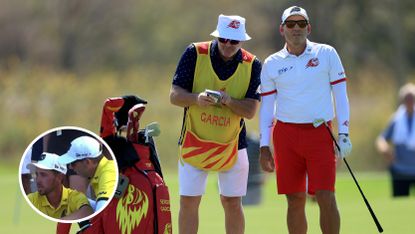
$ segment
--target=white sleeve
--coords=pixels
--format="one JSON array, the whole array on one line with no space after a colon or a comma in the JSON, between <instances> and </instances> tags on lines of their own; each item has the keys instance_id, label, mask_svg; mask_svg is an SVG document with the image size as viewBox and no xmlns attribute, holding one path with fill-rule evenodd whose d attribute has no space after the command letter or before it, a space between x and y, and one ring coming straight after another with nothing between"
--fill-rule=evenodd
<instances>
[{"instance_id":1,"label":"white sleeve","mask_svg":"<svg viewBox=\"0 0 415 234\"><path fill-rule=\"evenodd\" d=\"M261 104L260 109L260 115L259 117L260 121L259 125L260 129L260 147L264 146L268 146L270 144L271 132L273 124L274 114L273 116L274 110L276 97L277 93L273 93L273 94L262 96Z\"/></svg>"},{"instance_id":2,"label":"white sleeve","mask_svg":"<svg viewBox=\"0 0 415 234\"><path fill-rule=\"evenodd\" d=\"M270 143L271 133L274 116L274 112L275 104L277 93L275 84L268 72L268 60L266 60L262 68L261 73L261 83L260 87L261 91L261 100L259 121L260 135L260 147L264 146L268 146Z\"/></svg>"},{"instance_id":3,"label":"white sleeve","mask_svg":"<svg viewBox=\"0 0 415 234\"><path fill-rule=\"evenodd\" d=\"M350 110L348 98L347 93L347 88L346 81L345 81L332 85L332 89L335 100L336 113L338 125L338 133L344 133L348 134L349 132L349 120Z\"/></svg>"},{"instance_id":4,"label":"white sleeve","mask_svg":"<svg viewBox=\"0 0 415 234\"><path fill-rule=\"evenodd\" d=\"M341 60L337 52L334 48L330 47L329 61L330 65L330 69L329 73L330 79L331 84L335 83L340 82L346 77L345 71L342 64Z\"/></svg>"},{"instance_id":5,"label":"white sleeve","mask_svg":"<svg viewBox=\"0 0 415 234\"><path fill-rule=\"evenodd\" d=\"M96 212L101 210L106 204L108 201L109 200L100 200L96 202L94 211Z\"/></svg>"}]
</instances>

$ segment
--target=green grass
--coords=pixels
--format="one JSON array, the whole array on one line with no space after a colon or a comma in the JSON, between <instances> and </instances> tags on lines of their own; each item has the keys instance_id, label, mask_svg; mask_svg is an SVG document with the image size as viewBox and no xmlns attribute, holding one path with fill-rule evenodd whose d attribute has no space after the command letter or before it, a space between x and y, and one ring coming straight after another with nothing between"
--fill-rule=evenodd
<instances>
[{"instance_id":1,"label":"green grass","mask_svg":"<svg viewBox=\"0 0 415 234\"><path fill-rule=\"evenodd\" d=\"M399 234L411 234L415 228L413 220L415 208L413 195L408 198L391 199L388 174L382 174L356 173L361 186L384 229L384 233ZM55 229L54 223L40 216L30 208L18 189L17 171L0 167L0 183L3 193L0 216L0 233L54 233ZM276 195L275 177L270 175L266 181L263 191L262 203L258 206L245 206L246 234L257 233L265 234L272 233L288 233L285 222L286 203L285 197ZM339 174L337 182L337 200L341 216L341 233L348 234L364 234L377 233L377 230L367 209L358 191L349 174ZM203 197L200 209L200 234L224 233L224 217L216 187L216 175L212 174L209 178L206 195ZM174 233L177 233L178 203L178 189L177 174L173 172L166 172L165 177L170 189ZM321 233L319 228L318 219L319 213L317 204L308 200L307 207L307 214L310 234Z\"/></svg>"}]
</instances>

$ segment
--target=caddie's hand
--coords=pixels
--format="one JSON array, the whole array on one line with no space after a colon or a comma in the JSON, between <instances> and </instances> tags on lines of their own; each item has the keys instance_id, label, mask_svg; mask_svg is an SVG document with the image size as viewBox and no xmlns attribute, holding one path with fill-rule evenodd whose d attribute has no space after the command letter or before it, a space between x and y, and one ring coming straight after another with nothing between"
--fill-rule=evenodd
<instances>
[{"instance_id":1,"label":"caddie's hand","mask_svg":"<svg viewBox=\"0 0 415 234\"><path fill-rule=\"evenodd\" d=\"M197 100L197 104L200 106L206 106L213 105L215 104L215 100L211 97L207 96L206 92L201 92L198 96Z\"/></svg>"},{"instance_id":2,"label":"caddie's hand","mask_svg":"<svg viewBox=\"0 0 415 234\"><path fill-rule=\"evenodd\" d=\"M262 169L267 172L273 172L275 168L275 165L274 160L269 147L268 146L264 146L260 148L260 164Z\"/></svg>"},{"instance_id":3,"label":"caddie's hand","mask_svg":"<svg viewBox=\"0 0 415 234\"><path fill-rule=\"evenodd\" d=\"M223 91L219 91L221 94L221 104L224 105L228 105L231 101L231 96L225 92Z\"/></svg>"},{"instance_id":4,"label":"caddie's hand","mask_svg":"<svg viewBox=\"0 0 415 234\"><path fill-rule=\"evenodd\" d=\"M352 150L352 144L348 135L346 134L339 134L338 138L338 142L340 149L340 155L343 159L344 158L350 154Z\"/></svg>"}]
</instances>

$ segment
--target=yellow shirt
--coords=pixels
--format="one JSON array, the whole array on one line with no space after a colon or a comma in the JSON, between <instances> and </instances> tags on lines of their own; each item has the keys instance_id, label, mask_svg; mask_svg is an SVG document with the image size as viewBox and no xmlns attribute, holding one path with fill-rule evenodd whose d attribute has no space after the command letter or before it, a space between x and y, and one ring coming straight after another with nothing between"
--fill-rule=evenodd
<instances>
[{"instance_id":1,"label":"yellow shirt","mask_svg":"<svg viewBox=\"0 0 415 234\"><path fill-rule=\"evenodd\" d=\"M94 175L91 180L91 185L94 191L96 199L96 201L101 200L105 200L109 199L115 188L116 180L116 166L113 160L109 160L105 157L102 157L102 158L99 163Z\"/></svg>"},{"instance_id":2,"label":"yellow shirt","mask_svg":"<svg viewBox=\"0 0 415 234\"><path fill-rule=\"evenodd\" d=\"M83 206L86 205L90 206L87 197L82 193L78 191L67 188L63 186L61 202L57 208L55 208L50 204L45 195L41 195L37 192L29 194L28 195L29 200L31 201L33 205L43 213L50 217L58 219L68 215L78 210Z\"/></svg>"}]
</instances>

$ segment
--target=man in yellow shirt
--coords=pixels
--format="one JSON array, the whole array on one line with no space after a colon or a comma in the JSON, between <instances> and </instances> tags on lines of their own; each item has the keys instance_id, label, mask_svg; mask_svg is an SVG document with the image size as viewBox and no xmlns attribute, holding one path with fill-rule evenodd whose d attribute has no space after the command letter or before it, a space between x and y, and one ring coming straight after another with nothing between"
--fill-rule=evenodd
<instances>
[{"instance_id":1,"label":"man in yellow shirt","mask_svg":"<svg viewBox=\"0 0 415 234\"><path fill-rule=\"evenodd\" d=\"M67 169L65 165L60 164L58 161L59 155L48 153L43 153L40 160L37 162L28 164L27 168L35 172L38 191L33 193L28 194L28 198L35 207L43 213L53 218L65 220L75 220L83 218L93 213L93 211L86 197L83 193L64 187L62 184Z\"/></svg>"},{"instance_id":2,"label":"man in yellow shirt","mask_svg":"<svg viewBox=\"0 0 415 234\"><path fill-rule=\"evenodd\" d=\"M117 177L117 168L113 160L108 160L102 153L102 145L95 138L88 136L82 136L72 140L69 151L58 158L60 163L69 165L77 174L88 179L95 195L95 202L90 200L94 209L96 211L100 210L107 202L111 197L115 189Z\"/></svg>"}]
</instances>

